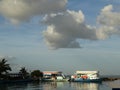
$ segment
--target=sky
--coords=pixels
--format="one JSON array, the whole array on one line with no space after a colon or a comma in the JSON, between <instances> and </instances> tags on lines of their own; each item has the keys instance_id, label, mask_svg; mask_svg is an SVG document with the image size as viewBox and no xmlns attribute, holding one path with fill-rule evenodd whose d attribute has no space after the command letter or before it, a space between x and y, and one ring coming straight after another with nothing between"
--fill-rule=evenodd
<instances>
[{"instance_id":1,"label":"sky","mask_svg":"<svg viewBox=\"0 0 120 90\"><path fill-rule=\"evenodd\" d=\"M21 67L26 67L27 70L30 71L38 69L42 71L61 71L66 74L73 74L77 70L96 70L100 71L100 75L120 75L120 69L119 71L120 65L120 36L120 0L0 0L0 58L6 58L11 67L14 72L18 72Z\"/></svg>"}]
</instances>

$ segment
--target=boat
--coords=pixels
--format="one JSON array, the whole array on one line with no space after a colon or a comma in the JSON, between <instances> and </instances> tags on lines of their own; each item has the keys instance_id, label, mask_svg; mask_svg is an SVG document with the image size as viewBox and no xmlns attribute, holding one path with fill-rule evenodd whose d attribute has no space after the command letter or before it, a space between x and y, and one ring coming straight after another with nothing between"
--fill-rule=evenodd
<instances>
[{"instance_id":1,"label":"boat","mask_svg":"<svg viewBox=\"0 0 120 90\"><path fill-rule=\"evenodd\" d=\"M99 77L99 72L97 71L76 71L74 75L72 75L70 81L75 82L102 82L102 81Z\"/></svg>"},{"instance_id":2,"label":"boat","mask_svg":"<svg viewBox=\"0 0 120 90\"><path fill-rule=\"evenodd\" d=\"M6 78L1 78L0 80L0 84L6 84L19 83L23 83L32 82L34 80L32 78L28 77L24 78L23 75L24 74L18 73L10 73L6 75Z\"/></svg>"},{"instance_id":3,"label":"boat","mask_svg":"<svg viewBox=\"0 0 120 90\"><path fill-rule=\"evenodd\" d=\"M65 75L60 71L43 71L43 81L50 82L64 82L69 80L65 77Z\"/></svg>"}]
</instances>

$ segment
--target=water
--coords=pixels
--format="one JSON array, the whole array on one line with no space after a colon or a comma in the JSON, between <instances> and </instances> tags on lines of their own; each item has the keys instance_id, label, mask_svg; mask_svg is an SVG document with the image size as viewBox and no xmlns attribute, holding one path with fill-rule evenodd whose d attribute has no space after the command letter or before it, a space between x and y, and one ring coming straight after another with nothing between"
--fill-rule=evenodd
<instances>
[{"instance_id":1,"label":"water","mask_svg":"<svg viewBox=\"0 0 120 90\"><path fill-rule=\"evenodd\" d=\"M17 84L12 84L0 85L0 90L112 90L112 89L108 87L104 84L90 83L79 83L71 82L73 83L65 82L47 82L45 83L31 83Z\"/></svg>"}]
</instances>

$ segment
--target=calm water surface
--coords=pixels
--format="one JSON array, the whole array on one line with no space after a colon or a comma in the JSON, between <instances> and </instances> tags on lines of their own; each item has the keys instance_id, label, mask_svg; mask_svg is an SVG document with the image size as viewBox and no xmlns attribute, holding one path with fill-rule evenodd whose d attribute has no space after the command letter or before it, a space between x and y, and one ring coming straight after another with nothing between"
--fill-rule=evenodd
<instances>
[{"instance_id":1,"label":"calm water surface","mask_svg":"<svg viewBox=\"0 0 120 90\"><path fill-rule=\"evenodd\" d=\"M17 84L12 84L0 85L0 90L112 90L112 89L108 87L104 84L90 83L75 83L71 82L73 83L65 82L48 82L46 83L31 83Z\"/></svg>"}]
</instances>

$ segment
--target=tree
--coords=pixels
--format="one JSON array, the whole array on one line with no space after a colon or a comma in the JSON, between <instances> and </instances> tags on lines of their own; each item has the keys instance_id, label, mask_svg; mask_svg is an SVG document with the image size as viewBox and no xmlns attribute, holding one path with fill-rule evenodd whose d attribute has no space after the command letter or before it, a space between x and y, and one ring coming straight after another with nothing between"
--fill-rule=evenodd
<instances>
[{"instance_id":1,"label":"tree","mask_svg":"<svg viewBox=\"0 0 120 90\"><path fill-rule=\"evenodd\" d=\"M42 78L43 77L43 73L39 70L33 70L35 71L31 72L31 76L34 78L39 79L37 78Z\"/></svg>"},{"instance_id":2,"label":"tree","mask_svg":"<svg viewBox=\"0 0 120 90\"><path fill-rule=\"evenodd\" d=\"M21 75L22 73L23 78L27 78L29 73L27 71L25 67L22 67L19 72Z\"/></svg>"},{"instance_id":3,"label":"tree","mask_svg":"<svg viewBox=\"0 0 120 90\"><path fill-rule=\"evenodd\" d=\"M0 60L0 76L3 76L4 73L4 76L7 72L8 74L8 71L11 71L11 68L9 64L7 64L7 60L4 58Z\"/></svg>"}]
</instances>

